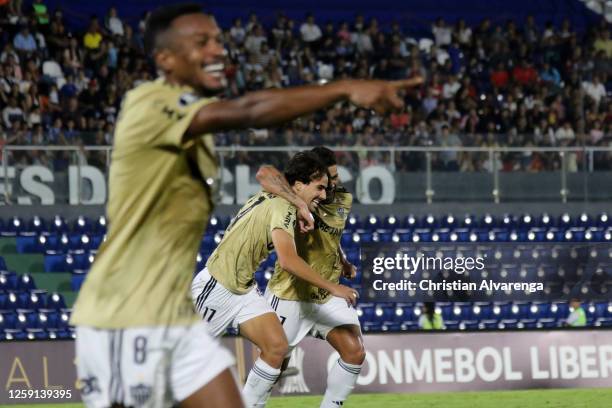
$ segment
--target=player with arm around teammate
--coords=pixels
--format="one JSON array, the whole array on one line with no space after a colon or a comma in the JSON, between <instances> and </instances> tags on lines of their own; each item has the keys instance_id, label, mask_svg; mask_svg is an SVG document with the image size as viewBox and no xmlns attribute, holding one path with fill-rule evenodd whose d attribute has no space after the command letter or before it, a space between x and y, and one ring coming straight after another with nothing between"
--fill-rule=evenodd
<instances>
[{"instance_id":1,"label":"player with arm around teammate","mask_svg":"<svg viewBox=\"0 0 612 408\"><path fill-rule=\"evenodd\" d=\"M296 207L282 197L262 191L250 199L231 222L218 246L208 260L205 268L196 275L191 286L197 309L208 324L214 336L222 335L228 327L237 327L242 335L257 345L262 352L248 376L243 392L247 407L265 406L265 397L277 379L288 348L287 340L278 317L270 305L258 291L254 275L260 264L275 248L279 262L288 273L342 299L345 305L356 303L357 291L324 279L297 255L294 239L296 226ZM315 211L320 202L325 200L328 183L327 170L314 153L306 152L295 155L289 162L285 171L293 201L300 200L306 203L311 211Z\"/></svg>"},{"instance_id":2,"label":"player with arm around teammate","mask_svg":"<svg viewBox=\"0 0 612 408\"><path fill-rule=\"evenodd\" d=\"M352 306L324 289L318 288L287 273L281 265L277 263L274 275L270 279L265 295L283 323L283 328L288 339L290 351L309 333L328 341L341 356L328 374L327 386L321 407L326 408L342 405L354 387L365 357L365 351L358 318L356 311ZM296 234L296 245L298 253L306 262L326 280L337 283L340 277L354 278L357 270L345 257L340 245L340 241L352 203L352 196L340 183L335 155L329 148L317 147L312 150L328 168L329 186L326 200L320 203L314 210L315 229L308 234ZM256 176L265 190L282 194L282 175L272 167L262 167Z\"/></svg>"}]
</instances>

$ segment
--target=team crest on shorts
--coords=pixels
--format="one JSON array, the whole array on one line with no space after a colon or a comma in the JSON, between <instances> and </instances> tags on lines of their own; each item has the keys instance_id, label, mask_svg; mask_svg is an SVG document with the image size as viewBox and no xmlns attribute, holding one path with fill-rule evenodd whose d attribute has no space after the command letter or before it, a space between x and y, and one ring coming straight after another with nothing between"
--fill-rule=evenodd
<instances>
[{"instance_id":1,"label":"team crest on shorts","mask_svg":"<svg viewBox=\"0 0 612 408\"><path fill-rule=\"evenodd\" d=\"M152 394L152 387L142 384L138 384L138 385L130 387L130 393L132 398L136 403L137 406L144 405L150 398Z\"/></svg>"}]
</instances>

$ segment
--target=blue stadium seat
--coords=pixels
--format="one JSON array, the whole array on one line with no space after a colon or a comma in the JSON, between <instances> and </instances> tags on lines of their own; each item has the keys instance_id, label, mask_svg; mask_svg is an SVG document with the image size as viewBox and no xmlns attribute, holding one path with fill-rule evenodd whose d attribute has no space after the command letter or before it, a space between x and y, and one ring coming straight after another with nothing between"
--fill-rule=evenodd
<instances>
[{"instance_id":1,"label":"blue stadium seat","mask_svg":"<svg viewBox=\"0 0 612 408\"><path fill-rule=\"evenodd\" d=\"M94 223L93 228L93 233L96 234L102 235L106 234L107 230L107 221L105 216L101 214Z\"/></svg>"},{"instance_id":2,"label":"blue stadium seat","mask_svg":"<svg viewBox=\"0 0 612 408\"><path fill-rule=\"evenodd\" d=\"M531 329L536 329L537 327L537 319L523 319L518 322L517 328Z\"/></svg>"},{"instance_id":3,"label":"blue stadium seat","mask_svg":"<svg viewBox=\"0 0 612 408\"><path fill-rule=\"evenodd\" d=\"M17 321L17 313L13 310L0 310L0 331L7 329L15 329Z\"/></svg>"},{"instance_id":4,"label":"blue stadium seat","mask_svg":"<svg viewBox=\"0 0 612 408\"><path fill-rule=\"evenodd\" d=\"M71 230L73 234L78 235L88 235L94 233L94 222L90 218L80 215L73 221Z\"/></svg>"},{"instance_id":5,"label":"blue stadium seat","mask_svg":"<svg viewBox=\"0 0 612 408\"><path fill-rule=\"evenodd\" d=\"M49 232L55 233L58 234L67 234L69 231L69 226L65 219L61 216L60 215L56 215L51 222L49 228Z\"/></svg>"},{"instance_id":6,"label":"blue stadium seat","mask_svg":"<svg viewBox=\"0 0 612 408\"><path fill-rule=\"evenodd\" d=\"M86 277L88 271L86 270L80 269L76 269L72 271L71 278L71 290L77 292L79 291Z\"/></svg>"},{"instance_id":7,"label":"blue stadium seat","mask_svg":"<svg viewBox=\"0 0 612 408\"><path fill-rule=\"evenodd\" d=\"M393 230L400 227L401 220L395 216L393 215L389 215L385 217L384 218L382 224L383 228Z\"/></svg>"},{"instance_id":8,"label":"blue stadium seat","mask_svg":"<svg viewBox=\"0 0 612 408\"><path fill-rule=\"evenodd\" d=\"M44 268L45 272L66 272L71 270L68 265L66 261L66 255L62 254L47 254L44 258Z\"/></svg>"},{"instance_id":9,"label":"blue stadium seat","mask_svg":"<svg viewBox=\"0 0 612 408\"><path fill-rule=\"evenodd\" d=\"M38 328L28 328L26 331L26 335L28 340L45 340L49 338L47 333L44 329Z\"/></svg>"},{"instance_id":10,"label":"blue stadium seat","mask_svg":"<svg viewBox=\"0 0 612 408\"><path fill-rule=\"evenodd\" d=\"M0 236L11 237L19 235L27 229L25 222L18 216L13 216L8 222L3 225L3 229L0 232Z\"/></svg>"},{"instance_id":11,"label":"blue stadium seat","mask_svg":"<svg viewBox=\"0 0 612 408\"><path fill-rule=\"evenodd\" d=\"M57 310L62 309L66 307L65 301L62 295L54 292L54 293L49 294L46 298L45 308L49 309L53 309Z\"/></svg>"},{"instance_id":12,"label":"blue stadium seat","mask_svg":"<svg viewBox=\"0 0 612 408\"><path fill-rule=\"evenodd\" d=\"M458 321L450 320L449 321L445 321L445 326L447 330L458 330L459 328L459 323Z\"/></svg>"},{"instance_id":13,"label":"blue stadium seat","mask_svg":"<svg viewBox=\"0 0 612 408\"><path fill-rule=\"evenodd\" d=\"M44 219L37 215L34 215L27 223L26 230L27 232L37 234L37 235L49 230Z\"/></svg>"},{"instance_id":14,"label":"blue stadium seat","mask_svg":"<svg viewBox=\"0 0 612 408\"><path fill-rule=\"evenodd\" d=\"M382 223L381 218L373 214L371 214L366 217L364 224L364 228L368 230L373 231L379 228L382 228Z\"/></svg>"},{"instance_id":15,"label":"blue stadium seat","mask_svg":"<svg viewBox=\"0 0 612 408\"><path fill-rule=\"evenodd\" d=\"M31 275L27 274L23 274L18 276L17 281L17 288L15 288L19 291L29 291L37 288L34 280Z\"/></svg>"},{"instance_id":16,"label":"blue stadium seat","mask_svg":"<svg viewBox=\"0 0 612 408\"><path fill-rule=\"evenodd\" d=\"M479 322L476 320L465 320L460 322L459 326L459 330L475 330L479 328Z\"/></svg>"},{"instance_id":17,"label":"blue stadium seat","mask_svg":"<svg viewBox=\"0 0 612 408\"><path fill-rule=\"evenodd\" d=\"M16 321L15 328L23 330L30 328L37 328L38 322L37 316L33 309L21 309L17 311L17 317Z\"/></svg>"},{"instance_id":18,"label":"blue stadium seat","mask_svg":"<svg viewBox=\"0 0 612 408\"><path fill-rule=\"evenodd\" d=\"M372 332L380 332L382 327L382 323L378 322L365 322L362 324L362 328L365 333Z\"/></svg>"},{"instance_id":19,"label":"blue stadium seat","mask_svg":"<svg viewBox=\"0 0 612 408\"><path fill-rule=\"evenodd\" d=\"M518 328L518 320L516 319L504 319L498 323L498 328L500 329L507 330L514 329Z\"/></svg>"},{"instance_id":20,"label":"blue stadium seat","mask_svg":"<svg viewBox=\"0 0 612 408\"><path fill-rule=\"evenodd\" d=\"M26 332L22 330L18 329L5 329L2 336L4 340L26 340L27 338Z\"/></svg>"},{"instance_id":21,"label":"blue stadium seat","mask_svg":"<svg viewBox=\"0 0 612 408\"><path fill-rule=\"evenodd\" d=\"M14 272L6 271L0 271L0 292L6 292L16 290L17 286L17 276ZM0 307L1 309L1 304Z\"/></svg>"}]
</instances>

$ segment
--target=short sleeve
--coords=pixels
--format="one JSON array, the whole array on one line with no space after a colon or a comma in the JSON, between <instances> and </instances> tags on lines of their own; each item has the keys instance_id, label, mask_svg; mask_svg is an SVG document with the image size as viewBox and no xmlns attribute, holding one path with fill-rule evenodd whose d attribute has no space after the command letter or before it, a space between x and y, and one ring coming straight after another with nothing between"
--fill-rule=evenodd
<instances>
[{"instance_id":1,"label":"short sleeve","mask_svg":"<svg viewBox=\"0 0 612 408\"><path fill-rule=\"evenodd\" d=\"M182 93L178 90L166 85L155 83L146 88L134 90L127 95L119 120L118 127L132 138L131 142L136 145L165 146L171 146L180 147L182 143L184 134L190 125L194 117L203 106L214 101L214 98L201 98L189 92Z\"/></svg>"},{"instance_id":2,"label":"short sleeve","mask_svg":"<svg viewBox=\"0 0 612 408\"><path fill-rule=\"evenodd\" d=\"M293 237L295 236L296 218L296 211L295 207L285 200L279 197L273 199L273 202L271 207L270 228L270 232L276 229L281 229L285 231Z\"/></svg>"}]
</instances>

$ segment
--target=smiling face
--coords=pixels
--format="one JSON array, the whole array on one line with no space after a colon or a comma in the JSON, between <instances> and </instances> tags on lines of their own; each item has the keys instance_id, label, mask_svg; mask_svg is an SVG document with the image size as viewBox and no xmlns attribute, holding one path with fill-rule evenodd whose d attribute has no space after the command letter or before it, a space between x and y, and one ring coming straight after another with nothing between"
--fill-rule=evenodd
<instances>
[{"instance_id":1,"label":"smiling face","mask_svg":"<svg viewBox=\"0 0 612 408\"><path fill-rule=\"evenodd\" d=\"M315 211L319 204L326 200L326 189L328 186L328 179L327 174L321 177L313 180L307 184L298 181L294 184L293 188L295 192L308 206L310 211Z\"/></svg>"},{"instance_id":2,"label":"smiling face","mask_svg":"<svg viewBox=\"0 0 612 408\"><path fill-rule=\"evenodd\" d=\"M162 46L159 46L155 53L156 63L164 72L169 82L183 85L189 85L202 94L215 94L223 90L226 85L226 81L223 64L225 51L223 47L221 31L213 18L201 13L182 15L174 20L169 30L163 34Z\"/></svg>"}]
</instances>

